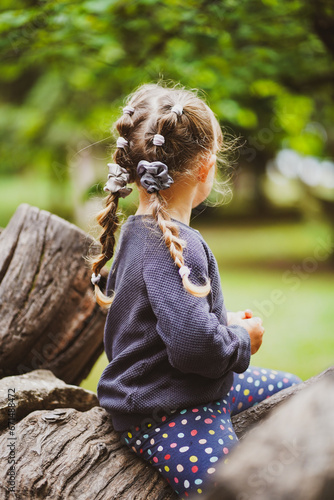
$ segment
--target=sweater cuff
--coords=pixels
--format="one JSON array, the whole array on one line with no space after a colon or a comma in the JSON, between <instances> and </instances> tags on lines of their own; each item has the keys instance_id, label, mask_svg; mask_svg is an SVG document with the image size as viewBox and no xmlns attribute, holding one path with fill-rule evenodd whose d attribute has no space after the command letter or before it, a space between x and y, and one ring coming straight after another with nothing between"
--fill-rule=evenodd
<instances>
[{"instance_id":1,"label":"sweater cuff","mask_svg":"<svg viewBox=\"0 0 334 500\"><path fill-rule=\"evenodd\" d=\"M233 327L233 332L238 336L240 341L237 360L233 371L237 373L243 373L249 367L251 355L251 342L249 334L247 330L243 327L239 325L229 325L229 328Z\"/></svg>"}]
</instances>

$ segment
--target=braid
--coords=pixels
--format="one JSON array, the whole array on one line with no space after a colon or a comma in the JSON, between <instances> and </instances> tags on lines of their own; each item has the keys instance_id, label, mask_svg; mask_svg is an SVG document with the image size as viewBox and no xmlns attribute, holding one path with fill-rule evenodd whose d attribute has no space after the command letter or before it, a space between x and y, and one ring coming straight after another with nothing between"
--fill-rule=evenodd
<instances>
[{"instance_id":1,"label":"braid","mask_svg":"<svg viewBox=\"0 0 334 500\"><path fill-rule=\"evenodd\" d=\"M96 217L98 222L102 227L103 231L100 237L101 248L101 254L96 257L92 263L92 269L96 276L97 276L104 265L113 257L115 242L115 233L119 226L119 218L117 214L119 196L119 192L109 194L106 200L106 207L99 212ZM130 114L124 113L117 122L116 127L120 135L129 141L132 129L134 128L134 123ZM102 293L98 285L95 283L95 294L97 303L102 307L109 308L115 296L109 297ZM124 148L117 148L113 156L115 162L122 167L127 168L129 163L128 156ZM133 182L132 178L129 182Z\"/></svg>"},{"instance_id":2,"label":"braid","mask_svg":"<svg viewBox=\"0 0 334 500\"><path fill-rule=\"evenodd\" d=\"M179 155L184 154L184 150L189 147L189 152L194 146L192 135L188 133L188 141L183 138L182 145L178 140L176 128L181 129L187 128L189 132L189 119L183 114L180 116L170 110L176 102L169 102L161 107L162 112L155 125L150 131L151 135L156 134L162 135L165 139L165 143L161 146L154 146L151 140L146 146L147 156L152 157L160 161L168 161L168 168L175 171L175 162L179 160ZM179 236L179 226L171 220L166 208L166 202L159 192L156 192L152 207L154 217L163 235L165 243L176 266L180 269L184 264L183 250L186 244ZM197 297L203 297L208 295L212 289L209 280L204 286L197 286L190 282L188 275L182 277L183 286L188 292Z\"/></svg>"},{"instance_id":3,"label":"braid","mask_svg":"<svg viewBox=\"0 0 334 500\"><path fill-rule=\"evenodd\" d=\"M119 225L119 219L117 213L119 194L117 193L111 193L106 200L106 207L97 214L97 221L102 226L103 231L100 237L101 249L101 253L93 260L92 269L96 276L99 274L102 267L113 257L115 242L115 237L114 235ZM95 294L98 304L106 308L110 306L114 297L108 297L104 294L102 292L97 284L95 284Z\"/></svg>"},{"instance_id":4,"label":"braid","mask_svg":"<svg viewBox=\"0 0 334 500\"><path fill-rule=\"evenodd\" d=\"M155 192L155 198L152 204L152 209L154 217L163 235L165 243L175 264L180 268L184 265L183 250L186 242L179 237L179 228L177 224L172 221L166 209L166 202L159 192ZM203 297L208 295L211 290L210 282L208 281L206 285L202 286L198 286L191 283L187 275L184 275L182 279L183 285L188 292L197 297Z\"/></svg>"},{"instance_id":5,"label":"braid","mask_svg":"<svg viewBox=\"0 0 334 500\"><path fill-rule=\"evenodd\" d=\"M166 210L165 205L165 201L163 197L157 191L152 207L154 216L162 232L165 242L174 261L177 266L180 267L184 264L183 254L183 250L185 243L179 236L179 230L177 225L171 220L169 215Z\"/></svg>"}]
</instances>

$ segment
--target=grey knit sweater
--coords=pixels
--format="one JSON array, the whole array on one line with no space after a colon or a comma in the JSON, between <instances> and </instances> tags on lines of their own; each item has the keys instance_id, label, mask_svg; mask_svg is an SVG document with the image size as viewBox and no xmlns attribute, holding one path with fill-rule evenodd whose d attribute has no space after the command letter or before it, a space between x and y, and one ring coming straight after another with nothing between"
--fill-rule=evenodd
<instances>
[{"instance_id":1,"label":"grey knit sweater","mask_svg":"<svg viewBox=\"0 0 334 500\"><path fill-rule=\"evenodd\" d=\"M196 284L203 285L210 277L212 290L207 297L199 298L192 295L183 288L181 277L162 238L162 233L151 216L130 216L122 227L113 264L108 277L107 288L108 294L115 290L115 298L107 316L104 335L104 344L109 363L104 370L98 383L97 393L100 404L111 414L114 427L117 431L123 431L150 418L155 419L174 410L212 401L226 395L232 384L234 372L243 373L249 365L251 352L249 333L242 327L237 325L227 326L227 316L221 288L217 262L208 246L198 231L178 221L181 237L187 244L184 252L185 263L191 270L189 279Z\"/></svg>"}]
</instances>

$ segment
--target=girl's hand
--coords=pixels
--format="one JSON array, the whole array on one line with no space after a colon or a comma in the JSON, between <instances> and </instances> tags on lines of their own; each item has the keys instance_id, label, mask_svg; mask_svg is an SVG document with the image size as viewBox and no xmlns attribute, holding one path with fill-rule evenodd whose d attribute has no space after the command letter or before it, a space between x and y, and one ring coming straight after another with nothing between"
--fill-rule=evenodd
<instances>
[{"instance_id":1,"label":"girl's hand","mask_svg":"<svg viewBox=\"0 0 334 500\"><path fill-rule=\"evenodd\" d=\"M227 312L227 323L228 325L235 324L239 324L238 321L238 320L243 319L247 319L252 318L253 314L251 310L249 309L247 309L243 311L233 312Z\"/></svg>"},{"instance_id":2,"label":"girl's hand","mask_svg":"<svg viewBox=\"0 0 334 500\"><path fill-rule=\"evenodd\" d=\"M229 320L228 324L237 324L244 327L248 332L250 336L251 342L251 355L255 354L259 349L262 343L262 338L265 330L262 325L262 319L258 317L242 318L242 311L237 313L227 313L233 315L231 318L231 323Z\"/></svg>"},{"instance_id":3,"label":"girl's hand","mask_svg":"<svg viewBox=\"0 0 334 500\"><path fill-rule=\"evenodd\" d=\"M248 319L240 320L240 325L244 327L248 332L250 336L251 342L251 355L255 354L259 349L262 343L262 338L265 330L262 325L262 319L258 317L254 317Z\"/></svg>"}]
</instances>

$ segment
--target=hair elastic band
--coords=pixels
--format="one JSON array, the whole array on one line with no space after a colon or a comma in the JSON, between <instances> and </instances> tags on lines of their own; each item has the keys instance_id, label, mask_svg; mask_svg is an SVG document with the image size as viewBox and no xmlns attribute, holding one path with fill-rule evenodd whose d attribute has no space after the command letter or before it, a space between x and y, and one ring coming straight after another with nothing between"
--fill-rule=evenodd
<instances>
[{"instance_id":1,"label":"hair elastic band","mask_svg":"<svg viewBox=\"0 0 334 500\"><path fill-rule=\"evenodd\" d=\"M128 141L124 138L123 137L119 137L117 140L117 148L123 148L123 149L128 145Z\"/></svg>"},{"instance_id":2,"label":"hair elastic band","mask_svg":"<svg viewBox=\"0 0 334 500\"><path fill-rule=\"evenodd\" d=\"M132 189L127 187L126 186L129 181L129 174L125 168L119 166L118 164L108 163L108 167L109 171L108 178L107 182L103 189L111 193L117 193L123 198L129 195L132 191Z\"/></svg>"},{"instance_id":3,"label":"hair elastic band","mask_svg":"<svg viewBox=\"0 0 334 500\"><path fill-rule=\"evenodd\" d=\"M183 106L180 104L176 104L171 108L171 112L175 112L178 116L181 116L183 112Z\"/></svg>"},{"instance_id":4,"label":"hair elastic band","mask_svg":"<svg viewBox=\"0 0 334 500\"><path fill-rule=\"evenodd\" d=\"M101 276L99 273L96 277L95 273L92 273L91 279L91 283L94 285L98 284L101 278Z\"/></svg>"},{"instance_id":5,"label":"hair elastic band","mask_svg":"<svg viewBox=\"0 0 334 500\"><path fill-rule=\"evenodd\" d=\"M189 276L190 272L190 268L186 266L181 266L179 269L179 273L181 277L182 279L183 277L184 276Z\"/></svg>"},{"instance_id":6,"label":"hair elastic band","mask_svg":"<svg viewBox=\"0 0 334 500\"><path fill-rule=\"evenodd\" d=\"M159 134L155 134L153 138L153 144L157 146L162 146L165 142L165 137Z\"/></svg>"},{"instance_id":7,"label":"hair elastic band","mask_svg":"<svg viewBox=\"0 0 334 500\"><path fill-rule=\"evenodd\" d=\"M130 116L134 113L135 109L133 107L129 106L125 106L123 109L123 114L129 114Z\"/></svg>"},{"instance_id":8,"label":"hair elastic band","mask_svg":"<svg viewBox=\"0 0 334 500\"><path fill-rule=\"evenodd\" d=\"M174 182L172 178L168 173L168 166L160 161L149 162L145 160L141 160L137 166L137 172L140 178L140 183L146 190L150 194L169 188L172 183Z\"/></svg>"}]
</instances>

